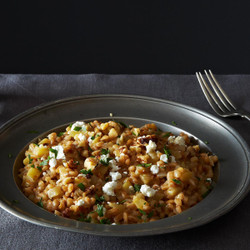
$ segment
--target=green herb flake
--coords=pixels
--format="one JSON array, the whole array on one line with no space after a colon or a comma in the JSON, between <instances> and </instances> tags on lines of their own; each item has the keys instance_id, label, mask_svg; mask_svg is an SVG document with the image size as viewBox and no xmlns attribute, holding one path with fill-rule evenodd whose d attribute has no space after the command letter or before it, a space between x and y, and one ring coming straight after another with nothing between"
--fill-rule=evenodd
<instances>
[{"instance_id":1,"label":"green herb flake","mask_svg":"<svg viewBox=\"0 0 250 250\"><path fill-rule=\"evenodd\" d=\"M88 170L83 169L79 171L81 172L80 173L84 174L88 175L86 174L93 175L92 171L90 169Z\"/></svg>"},{"instance_id":2,"label":"green herb flake","mask_svg":"<svg viewBox=\"0 0 250 250\"><path fill-rule=\"evenodd\" d=\"M139 192L141 187L142 186L138 184L134 184L134 187L133 185L135 192Z\"/></svg>"},{"instance_id":3,"label":"green herb flake","mask_svg":"<svg viewBox=\"0 0 250 250\"><path fill-rule=\"evenodd\" d=\"M43 207L42 197L38 203L37 201L37 205L41 207L42 209Z\"/></svg>"},{"instance_id":4,"label":"green herb flake","mask_svg":"<svg viewBox=\"0 0 250 250\"><path fill-rule=\"evenodd\" d=\"M82 183L80 183L76 186L79 188L83 191L85 191L85 185Z\"/></svg>"},{"instance_id":5,"label":"green herb flake","mask_svg":"<svg viewBox=\"0 0 250 250\"><path fill-rule=\"evenodd\" d=\"M103 205L101 205L97 204L97 210L96 211L99 216L102 217L104 216L103 209Z\"/></svg>"},{"instance_id":6,"label":"green herb flake","mask_svg":"<svg viewBox=\"0 0 250 250\"><path fill-rule=\"evenodd\" d=\"M165 133L162 137L164 137L162 138L169 137L171 133L169 132Z\"/></svg>"},{"instance_id":7,"label":"green herb flake","mask_svg":"<svg viewBox=\"0 0 250 250\"><path fill-rule=\"evenodd\" d=\"M141 214L146 215L147 215L146 212L140 209L138 209Z\"/></svg>"},{"instance_id":8,"label":"green herb flake","mask_svg":"<svg viewBox=\"0 0 250 250\"><path fill-rule=\"evenodd\" d=\"M41 172L42 172L42 168L39 166L37 166L37 169Z\"/></svg>"},{"instance_id":9,"label":"green herb flake","mask_svg":"<svg viewBox=\"0 0 250 250\"><path fill-rule=\"evenodd\" d=\"M89 146L88 145L88 150L91 152L93 152L93 149Z\"/></svg>"},{"instance_id":10,"label":"green herb flake","mask_svg":"<svg viewBox=\"0 0 250 250\"><path fill-rule=\"evenodd\" d=\"M108 177L104 180L107 182L111 179Z\"/></svg>"},{"instance_id":11,"label":"green herb flake","mask_svg":"<svg viewBox=\"0 0 250 250\"><path fill-rule=\"evenodd\" d=\"M76 128L75 126L73 130L75 131L79 131L83 128L82 127L76 126Z\"/></svg>"},{"instance_id":12,"label":"green herb flake","mask_svg":"<svg viewBox=\"0 0 250 250\"><path fill-rule=\"evenodd\" d=\"M134 132L131 133L135 136L136 136L138 135Z\"/></svg>"},{"instance_id":13,"label":"green herb flake","mask_svg":"<svg viewBox=\"0 0 250 250\"><path fill-rule=\"evenodd\" d=\"M33 164L29 167L34 168L35 168L35 165Z\"/></svg>"},{"instance_id":14,"label":"green herb flake","mask_svg":"<svg viewBox=\"0 0 250 250\"><path fill-rule=\"evenodd\" d=\"M167 155L168 158L171 154L170 150L166 148L166 144L163 149L165 154Z\"/></svg>"},{"instance_id":15,"label":"green herb flake","mask_svg":"<svg viewBox=\"0 0 250 250\"><path fill-rule=\"evenodd\" d=\"M119 204L122 204L126 202L126 198L125 200L119 202Z\"/></svg>"},{"instance_id":16,"label":"green herb flake","mask_svg":"<svg viewBox=\"0 0 250 250\"><path fill-rule=\"evenodd\" d=\"M96 205L98 202L101 203L105 201L105 200L104 196L100 196L100 198L96 193L95 197L96 201Z\"/></svg>"},{"instance_id":17,"label":"green herb flake","mask_svg":"<svg viewBox=\"0 0 250 250\"><path fill-rule=\"evenodd\" d=\"M95 138L95 136L93 136L92 135L91 140L94 140Z\"/></svg>"},{"instance_id":18,"label":"green herb flake","mask_svg":"<svg viewBox=\"0 0 250 250\"><path fill-rule=\"evenodd\" d=\"M40 166L44 166L48 165L48 161L50 161L48 159L43 161L40 163Z\"/></svg>"},{"instance_id":19,"label":"green herb flake","mask_svg":"<svg viewBox=\"0 0 250 250\"><path fill-rule=\"evenodd\" d=\"M205 144L209 144L209 142L208 141L204 141Z\"/></svg>"},{"instance_id":20,"label":"green herb flake","mask_svg":"<svg viewBox=\"0 0 250 250\"><path fill-rule=\"evenodd\" d=\"M192 217L188 217L189 222L191 219L192 221Z\"/></svg>"},{"instance_id":21,"label":"green herb flake","mask_svg":"<svg viewBox=\"0 0 250 250\"><path fill-rule=\"evenodd\" d=\"M170 122L172 123L172 125L176 126L178 124L174 121Z\"/></svg>"},{"instance_id":22,"label":"green herb flake","mask_svg":"<svg viewBox=\"0 0 250 250\"><path fill-rule=\"evenodd\" d=\"M33 160L30 155L28 155L29 163L30 164L31 164Z\"/></svg>"},{"instance_id":23,"label":"green herb flake","mask_svg":"<svg viewBox=\"0 0 250 250\"><path fill-rule=\"evenodd\" d=\"M202 195L203 200L211 191L211 189L208 190L204 193Z\"/></svg>"},{"instance_id":24,"label":"green herb flake","mask_svg":"<svg viewBox=\"0 0 250 250\"><path fill-rule=\"evenodd\" d=\"M104 218L100 220L100 223L103 224L111 224L110 220L108 218Z\"/></svg>"},{"instance_id":25,"label":"green herb flake","mask_svg":"<svg viewBox=\"0 0 250 250\"><path fill-rule=\"evenodd\" d=\"M181 181L176 179L172 179L172 181L179 185L181 184Z\"/></svg>"},{"instance_id":26,"label":"green herb flake","mask_svg":"<svg viewBox=\"0 0 250 250\"><path fill-rule=\"evenodd\" d=\"M101 154L103 155L107 155L109 153L109 149L101 149Z\"/></svg>"},{"instance_id":27,"label":"green herb flake","mask_svg":"<svg viewBox=\"0 0 250 250\"><path fill-rule=\"evenodd\" d=\"M148 217L149 219L153 217L154 213L154 211L152 211L147 215L147 219Z\"/></svg>"},{"instance_id":28,"label":"green herb flake","mask_svg":"<svg viewBox=\"0 0 250 250\"><path fill-rule=\"evenodd\" d=\"M58 152L56 149L50 148L49 151L55 154L55 158L57 158Z\"/></svg>"},{"instance_id":29,"label":"green herb flake","mask_svg":"<svg viewBox=\"0 0 250 250\"><path fill-rule=\"evenodd\" d=\"M85 217L81 212L81 215L79 219L78 220L83 222L87 222L90 223L92 218L90 217Z\"/></svg>"},{"instance_id":30,"label":"green herb flake","mask_svg":"<svg viewBox=\"0 0 250 250\"><path fill-rule=\"evenodd\" d=\"M147 168L151 166L153 164L151 163L143 163L136 166L141 166Z\"/></svg>"},{"instance_id":31,"label":"green herb flake","mask_svg":"<svg viewBox=\"0 0 250 250\"><path fill-rule=\"evenodd\" d=\"M60 137L65 134L64 133L64 132L60 132L56 135L59 137Z\"/></svg>"},{"instance_id":32,"label":"green herb flake","mask_svg":"<svg viewBox=\"0 0 250 250\"><path fill-rule=\"evenodd\" d=\"M114 121L117 123L126 128L128 128L128 126L124 123L120 121Z\"/></svg>"},{"instance_id":33,"label":"green herb flake","mask_svg":"<svg viewBox=\"0 0 250 250\"><path fill-rule=\"evenodd\" d=\"M87 123L89 124L92 129L93 127L93 125L92 127L91 122Z\"/></svg>"},{"instance_id":34,"label":"green herb flake","mask_svg":"<svg viewBox=\"0 0 250 250\"><path fill-rule=\"evenodd\" d=\"M19 201L14 199L13 201L12 199L12 203L15 204L19 204L20 202Z\"/></svg>"},{"instance_id":35,"label":"green herb flake","mask_svg":"<svg viewBox=\"0 0 250 250\"><path fill-rule=\"evenodd\" d=\"M39 132L35 130L29 130L31 131L27 131L27 133L34 134L38 134Z\"/></svg>"},{"instance_id":36,"label":"green herb flake","mask_svg":"<svg viewBox=\"0 0 250 250\"><path fill-rule=\"evenodd\" d=\"M13 156L10 152L8 155L8 158L12 158Z\"/></svg>"},{"instance_id":37,"label":"green herb flake","mask_svg":"<svg viewBox=\"0 0 250 250\"><path fill-rule=\"evenodd\" d=\"M73 124L71 122L69 125L70 129L71 128Z\"/></svg>"}]
</instances>

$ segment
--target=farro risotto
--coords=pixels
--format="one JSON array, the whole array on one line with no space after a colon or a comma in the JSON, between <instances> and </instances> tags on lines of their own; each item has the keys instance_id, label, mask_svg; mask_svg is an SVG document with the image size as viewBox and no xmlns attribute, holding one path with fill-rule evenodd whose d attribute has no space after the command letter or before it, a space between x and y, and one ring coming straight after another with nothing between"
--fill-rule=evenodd
<instances>
[{"instance_id":1,"label":"farro risotto","mask_svg":"<svg viewBox=\"0 0 250 250\"><path fill-rule=\"evenodd\" d=\"M178 214L200 202L211 191L214 174L214 167L218 160L217 156L201 151L199 145L192 143L188 135L182 132L178 136L168 132L164 132L157 128L155 124L147 124L139 128L116 121L101 122L96 120L88 123L78 121L68 126L64 132L56 133L51 133L45 138L39 139L37 143L31 143L25 153L24 166L20 170L19 176L22 180L21 189L28 198L41 207L57 215L86 222L104 224L128 224L150 222Z\"/></svg>"}]
</instances>

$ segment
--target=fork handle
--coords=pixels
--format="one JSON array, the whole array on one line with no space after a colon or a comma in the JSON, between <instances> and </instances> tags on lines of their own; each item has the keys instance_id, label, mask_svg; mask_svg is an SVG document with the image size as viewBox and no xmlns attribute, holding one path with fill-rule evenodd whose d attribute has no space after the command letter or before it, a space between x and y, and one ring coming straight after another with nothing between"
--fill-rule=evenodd
<instances>
[{"instance_id":1,"label":"fork handle","mask_svg":"<svg viewBox=\"0 0 250 250\"><path fill-rule=\"evenodd\" d=\"M249 122L250 120L250 115L246 114L241 115L242 118L246 118Z\"/></svg>"}]
</instances>

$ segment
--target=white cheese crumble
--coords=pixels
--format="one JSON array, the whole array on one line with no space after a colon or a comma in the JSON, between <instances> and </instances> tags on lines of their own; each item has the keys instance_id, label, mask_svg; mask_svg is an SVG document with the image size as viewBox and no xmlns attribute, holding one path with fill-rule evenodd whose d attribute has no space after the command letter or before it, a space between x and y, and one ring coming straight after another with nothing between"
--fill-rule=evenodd
<instances>
[{"instance_id":1,"label":"white cheese crumble","mask_svg":"<svg viewBox=\"0 0 250 250\"><path fill-rule=\"evenodd\" d=\"M174 143L175 137L176 136L169 136L168 139L169 144L170 143Z\"/></svg>"},{"instance_id":2,"label":"white cheese crumble","mask_svg":"<svg viewBox=\"0 0 250 250\"><path fill-rule=\"evenodd\" d=\"M54 146L51 148L57 151L57 157L55 153L50 151L49 154L50 158L61 159L65 160L66 158L65 156L63 147L61 145L55 146Z\"/></svg>"},{"instance_id":3,"label":"white cheese crumble","mask_svg":"<svg viewBox=\"0 0 250 250\"><path fill-rule=\"evenodd\" d=\"M174 143L179 145L184 146L185 145L185 141L183 137L179 136L175 138Z\"/></svg>"},{"instance_id":4,"label":"white cheese crumble","mask_svg":"<svg viewBox=\"0 0 250 250\"><path fill-rule=\"evenodd\" d=\"M114 161L113 159L109 161L109 166L111 167L111 171L114 172L120 169L116 164L115 159Z\"/></svg>"},{"instance_id":5,"label":"white cheese crumble","mask_svg":"<svg viewBox=\"0 0 250 250\"><path fill-rule=\"evenodd\" d=\"M159 166L155 165L152 165L150 169L153 174L158 174L159 172Z\"/></svg>"},{"instance_id":6,"label":"white cheese crumble","mask_svg":"<svg viewBox=\"0 0 250 250\"><path fill-rule=\"evenodd\" d=\"M146 152L147 154L153 152L151 151L155 151L157 147L156 143L151 140L150 140L147 146L146 147Z\"/></svg>"},{"instance_id":7,"label":"white cheese crumble","mask_svg":"<svg viewBox=\"0 0 250 250\"><path fill-rule=\"evenodd\" d=\"M104 206L102 210L103 212L103 217L106 213L106 208Z\"/></svg>"},{"instance_id":8,"label":"white cheese crumble","mask_svg":"<svg viewBox=\"0 0 250 250\"><path fill-rule=\"evenodd\" d=\"M102 188L103 192L108 195L113 196L115 196L114 189L116 188L117 184L117 182L113 181L109 182L107 182Z\"/></svg>"},{"instance_id":9,"label":"white cheese crumble","mask_svg":"<svg viewBox=\"0 0 250 250\"><path fill-rule=\"evenodd\" d=\"M106 154L102 154L100 158L100 160L105 161L103 162L107 162L109 157L109 154L104 155Z\"/></svg>"},{"instance_id":10,"label":"white cheese crumble","mask_svg":"<svg viewBox=\"0 0 250 250\"><path fill-rule=\"evenodd\" d=\"M168 156L166 154L162 154L160 157L160 160L164 162L164 163L168 163Z\"/></svg>"},{"instance_id":11,"label":"white cheese crumble","mask_svg":"<svg viewBox=\"0 0 250 250\"><path fill-rule=\"evenodd\" d=\"M118 180L122 178L122 175L118 172L111 172L109 173L112 178L112 181L114 181Z\"/></svg>"},{"instance_id":12,"label":"white cheese crumble","mask_svg":"<svg viewBox=\"0 0 250 250\"><path fill-rule=\"evenodd\" d=\"M83 206L85 203L86 202L82 199L81 199L75 202L76 207L77 206Z\"/></svg>"},{"instance_id":13,"label":"white cheese crumble","mask_svg":"<svg viewBox=\"0 0 250 250\"><path fill-rule=\"evenodd\" d=\"M78 139L81 141L85 141L86 140L86 136L81 133L78 135Z\"/></svg>"},{"instance_id":14,"label":"white cheese crumble","mask_svg":"<svg viewBox=\"0 0 250 250\"><path fill-rule=\"evenodd\" d=\"M55 158L51 158L49 161L50 168L55 168L57 164L57 162Z\"/></svg>"},{"instance_id":15,"label":"white cheese crumble","mask_svg":"<svg viewBox=\"0 0 250 250\"><path fill-rule=\"evenodd\" d=\"M172 163L173 161L175 164L176 160L175 157L171 155L170 158Z\"/></svg>"},{"instance_id":16,"label":"white cheese crumble","mask_svg":"<svg viewBox=\"0 0 250 250\"><path fill-rule=\"evenodd\" d=\"M84 131L86 131L86 126L84 122L78 121L74 123L71 127L71 131L75 131L73 130L77 127L82 127L80 128Z\"/></svg>"},{"instance_id":17,"label":"white cheese crumble","mask_svg":"<svg viewBox=\"0 0 250 250\"><path fill-rule=\"evenodd\" d=\"M155 195L156 192L157 191L145 184L141 186L140 192L144 195L148 197L151 197Z\"/></svg>"}]
</instances>

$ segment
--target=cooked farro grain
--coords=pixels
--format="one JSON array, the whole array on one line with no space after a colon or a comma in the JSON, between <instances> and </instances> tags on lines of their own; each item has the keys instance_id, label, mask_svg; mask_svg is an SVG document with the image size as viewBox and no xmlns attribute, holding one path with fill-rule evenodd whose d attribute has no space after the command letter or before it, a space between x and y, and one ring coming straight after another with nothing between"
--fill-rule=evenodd
<instances>
[{"instance_id":1,"label":"cooked farro grain","mask_svg":"<svg viewBox=\"0 0 250 250\"><path fill-rule=\"evenodd\" d=\"M160 131L155 124L147 124L141 128L137 128L131 125L127 127L124 123L112 121L104 122L95 121L88 123L79 121L67 127L64 133L52 133L40 140L37 144L31 143L25 154L24 167L20 169L19 175L22 180L22 190L26 196L34 202L57 215L92 223L111 224L127 224L153 221L178 214L200 202L211 190L215 164L218 160L217 156L201 152L199 146L191 144L189 136L181 132L177 137L171 133Z\"/></svg>"}]
</instances>

